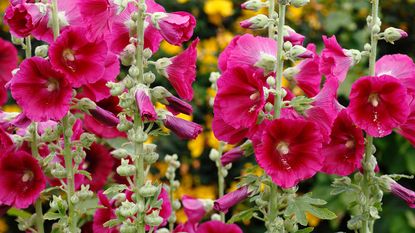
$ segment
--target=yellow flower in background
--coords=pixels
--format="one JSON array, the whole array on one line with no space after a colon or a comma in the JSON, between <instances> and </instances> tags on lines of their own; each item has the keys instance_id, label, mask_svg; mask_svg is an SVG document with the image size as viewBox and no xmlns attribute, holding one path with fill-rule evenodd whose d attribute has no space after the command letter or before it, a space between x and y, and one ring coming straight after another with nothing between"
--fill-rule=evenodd
<instances>
[{"instance_id":1,"label":"yellow flower in background","mask_svg":"<svg viewBox=\"0 0 415 233\"><path fill-rule=\"evenodd\" d=\"M213 37L202 41L201 42L198 47L198 55L200 58L201 65L199 67L199 71L202 73L209 73L217 70L217 56L219 52L219 47L218 42L215 37Z\"/></svg>"},{"instance_id":2,"label":"yellow flower in background","mask_svg":"<svg viewBox=\"0 0 415 233\"><path fill-rule=\"evenodd\" d=\"M175 55L179 53L183 50L182 47L178 46L172 45L165 41L162 41L162 43L160 45L161 50L168 54L169 55Z\"/></svg>"},{"instance_id":3,"label":"yellow flower in background","mask_svg":"<svg viewBox=\"0 0 415 233\"><path fill-rule=\"evenodd\" d=\"M178 3L183 4L188 2L190 0L177 0Z\"/></svg>"},{"instance_id":4,"label":"yellow flower in background","mask_svg":"<svg viewBox=\"0 0 415 233\"><path fill-rule=\"evenodd\" d=\"M203 10L208 16L210 22L217 25L220 25L222 21L222 18L231 16L233 13L233 2L230 0L209 0L205 2Z\"/></svg>"},{"instance_id":5,"label":"yellow flower in background","mask_svg":"<svg viewBox=\"0 0 415 233\"><path fill-rule=\"evenodd\" d=\"M9 228L5 219L3 218L1 218L0 221L0 233L4 233L8 232Z\"/></svg>"},{"instance_id":6,"label":"yellow flower in background","mask_svg":"<svg viewBox=\"0 0 415 233\"><path fill-rule=\"evenodd\" d=\"M294 7L288 7L287 16L287 18L291 20L295 23L300 23L302 18L303 13L303 9L302 7L298 8Z\"/></svg>"},{"instance_id":7,"label":"yellow flower in background","mask_svg":"<svg viewBox=\"0 0 415 233\"><path fill-rule=\"evenodd\" d=\"M213 132L214 131L208 131L207 133L206 131L207 143L211 148L213 148L217 149L219 146L219 142L217 138L215 136Z\"/></svg>"},{"instance_id":8,"label":"yellow flower in background","mask_svg":"<svg viewBox=\"0 0 415 233\"><path fill-rule=\"evenodd\" d=\"M6 105L4 106L3 107L3 111L6 112L21 112L21 108L17 105Z\"/></svg>"},{"instance_id":9,"label":"yellow flower in background","mask_svg":"<svg viewBox=\"0 0 415 233\"><path fill-rule=\"evenodd\" d=\"M312 227L316 227L320 222L321 220L315 216L311 214L308 212L307 211L306 216L308 223L308 225Z\"/></svg>"},{"instance_id":10,"label":"yellow flower in background","mask_svg":"<svg viewBox=\"0 0 415 233\"><path fill-rule=\"evenodd\" d=\"M204 150L205 146L205 138L204 134L199 134L197 138L195 140L189 141L187 146L191 153L192 158L197 158L201 156Z\"/></svg>"}]
</instances>

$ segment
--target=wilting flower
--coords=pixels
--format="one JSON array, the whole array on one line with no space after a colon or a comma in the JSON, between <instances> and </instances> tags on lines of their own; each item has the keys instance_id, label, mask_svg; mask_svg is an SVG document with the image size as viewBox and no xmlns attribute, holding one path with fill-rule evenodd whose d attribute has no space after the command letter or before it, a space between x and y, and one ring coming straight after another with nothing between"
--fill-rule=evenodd
<instances>
[{"instance_id":1,"label":"wilting flower","mask_svg":"<svg viewBox=\"0 0 415 233\"><path fill-rule=\"evenodd\" d=\"M12 70L16 68L17 67L18 59L17 49L13 46L13 44L7 41L0 38L0 85L3 87L5 83L9 81L12 77Z\"/></svg>"},{"instance_id":2,"label":"wilting flower","mask_svg":"<svg viewBox=\"0 0 415 233\"><path fill-rule=\"evenodd\" d=\"M383 76L367 77L362 77L353 84L350 96L350 103L348 110L351 117L355 124L364 130L370 135L376 137L382 137L391 133L392 129L405 123L409 115L409 101L406 89L399 80L388 75L381 75Z\"/></svg>"},{"instance_id":3,"label":"wilting flower","mask_svg":"<svg viewBox=\"0 0 415 233\"><path fill-rule=\"evenodd\" d=\"M43 11L43 14L36 4L28 3L20 3L22 4L11 5L6 9L4 18L5 22L9 25L11 33L16 36L21 37L26 37L31 34L32 31L35 30L39 23L46 14Z\"/></svg>"},{"instance_id":4,"label":"wilting flower","mask_svg":"<svg viewBox=\"0 0 415 233\"><path fill-rule=\"evenodd\" d=\"M176 45L180 45L184 42L189 40L193 36L193 31L196 25L196 20L193 15L187 12L174 12L172 13L155 13L152 20L154 25L159 31L165 40L171 44Z\"/></svg>"},{"instance_id":5,"label":"wilting flower","mask_svg":"<svg viewBox=\"0 0 415 233\"><path fill-rule=\"evenodd\" d=\"M98 194L99 201L99 205L101 205L105 208L98 208L95 213L93 219L93 232L96 233L119 233L119 229L118 231L117 227L110 228L102 226L108 221L112 219L116 219L114 201L110 201L103 193L101 190Z\"/></svg>"},{"instance_id":6,"label":"wilting flower","mask_svg":"<svg viewBox=\"0 0 415 233\"><path fill-rule=\"evenodd\" d=\"M235 224L227 224L220 221L211 220L200 225L197 231L197 233L214 233L218 232L225 233L240 233L244 232L240 229L240 227Z\"/></svg>"},{"instance_id":7,"label":"wilting flower","mask_svg":"<svg viewBox=\"0 0 415 233\"><path fill-rule=\"evenodd\" d=\"M142 120L147 121L153 121L157 120L157 114L153 104L149 96L144 89L140 88L136 91L135 97L136 99L136 104L141 116Z\"/></svg>"},{"instance_id":8,"label":"wilting flower","mask_svg":"<svg viewBox=\"0 0 415 233\"><path fill-rule=\"evenodd\" d=\"M321 54L320 71L329 78L332 77L338 79L341 83L345 79L349 69L353 62L353 60L351 57L347 56L342 47L338 43L335 36L328 38L325 36L323 36L323 40L326 47L323 49Z\"/></svg>"},{"instance_id":9,"label":"wilting flower","mask_svg":"<svg viewBox=\"0 0 415 233\"><path fill-rule=\"evenodd\" d=\"M310 121L299 119L278 119L271 122L265 129L260 143L254 143L255 153L258 163L272 179L274 182L283 188L290 188L296 185L301 181L310 178L320 170L323 165L324 158L321 154L322 142L322 137L317 125Z\"/></svg>"},{"instance_id":10,"label":"wilting flower","mask_svg":"<svg viewBox=\"0 0 415 233\"><path fill-rule=\"evenodd\" d=\"M195 139L203 130L202 126L193 122L187 121L183 119L176 117L168 115L165 116L167 117L163 120L165 127L169 129L182 139L190 140L191 139Z\"/></svg>"},{"instance_id":11,"label":"wilting flower","mask_svg":"<svg viewBox=\"0 0 415 233\"><path fill-rule=\"evenodd\" d=\"M187 115L191 115L193 111L192 105L172 95L165 98L168 103L166 106L166 107L172 114L177 115L180 113L186 114Z\"/></svg>"},{"instance_id":12,"label":"wilting flower","mask_svg":"<svg viewBox=\"0 0 415 233\"><path fill-rule=\"evenodd\" d=\"M342 176L348 176L361 166L361 160L362 160L365 148L364 139L362 130L355 126L353 122L350 118L346 110L344 108L339 114L334 122L330 137L330 142L326 145L323 146L322 154L325 159L322 171L329 174L336 174Z\"/></svg>"},{"instance_id":13,"label":"wilting flower","mask_svg":"<svg viewBox=\"0 0 415 233\"><path fill-rule=\"evenodd\" d=\"M86 154L85 160L82 164L83 169L87 171L91 174L92 180L86 180L86 183L90 185L90 190L97 191L104 187L108 177L112 171L112 169L114 162L113 158L110 154L109 150L105 146L95 143L93 143L89 149L85 150Z\"/></svg>"},{"instance_id":14,"label":"wilting flower","mask_svg":"<svg viewBox=\"0 0 415 233\"><path fill-rule=\"evenodd\" d=\"M11 90L13 97L22 108L28 118L34 121L60 120L68 112L72 95L72 88L66 80L63 74L53 69L49 61L39 57L34 57L29 59L24 60L20 66L20 69L11 81Z\"/></svg>"},{"instance_id":15,"label":"wilting flower","mask_svg":"<svg viewBox=\"0 0 415 233\"><path fill-rule=\"evenodd\" d=\"M222 155L220 160L221 160L222 167L223 166L225 166L238 160L244 156L244 150L240 147L236 147L227 152Z\"/></svg>"},{"instance_id":16,"label":"wilting flower","mask_svg":"<svg viewBox=\"0 0 415 233\"><path fill-rule=\"evenodd\" d=\"M0 157L0 170L2 175L0 177L0 184L2 188L0 190L0 203L16 207L17 208L25 208L34 203L39 196L41 191L45 188L46 179L36 159L29 154L23 151L19 151L15 152L10 152L5 154Z\"/></svg>"},{"instance_id":17,"label":"wilting flower","mask_svg":"<svg viewBox=\"0 0 415 233\"><path fill-rule=\"evenodd\" d=\"M240 202L244 200L249 197L250 194L248 190L248 186L244 186L232 192L226 194L222 197L218 199L214 202L214 209L221 212L226 213L228 212L228 210Z\"/></svg>"},{"instance_id":18,"label":"wilting flower","mask_svg":"<svg viewBox=\"0 0 415 233\"><path fill-rule=\"evenodd\" d=\"M58 39L50 46L49 55L52 65L58 70L65 74L66 77L74 87L79 87L84 84L93 83L99 80L103 75L105 71L105 67L108 52L106 42L101 39L91 40L86 37L87 31L81 27L70 27L64 31Z\"/></svg>"}]
</instances>

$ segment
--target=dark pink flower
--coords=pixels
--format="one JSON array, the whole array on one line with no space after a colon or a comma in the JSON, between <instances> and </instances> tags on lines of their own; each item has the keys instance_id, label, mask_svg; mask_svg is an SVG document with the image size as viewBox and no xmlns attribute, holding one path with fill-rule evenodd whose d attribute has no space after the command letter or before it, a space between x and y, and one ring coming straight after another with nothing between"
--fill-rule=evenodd
<instances>
[{"instance_id":1,"label":"dark pink flower","mask_svg":"<svg viewBox=\"0 0 415 233\"><path fill-rule=\"evenodd\" d=\"M104 146L100 144L93 143L89 149L85 151L86 153L85 161L82 164L83 169L89 172L92 176L92 180L85 180L88 185L89 183L91 191L97 191L103 188L109 176L112 171L112 169L114 162L112 157L108 149Z\"/></svg>"},{"instance_id":2,"label":"dark pink flower","mask_svg":"<svg viewBox=\"0 0 415 233\"><path fill-rule=\"evenodd\" d=\"M214 209L221 212L226 213L228 212L228 210L240 202L244 200L249 197L250 194L248 190L248 186L244 186L236 190L226 194L222 197L218 199L214 202Z\"/></svg>"},{"instance_id":3,"label":"dark pink flower","mask_svg":"<svg viewBox=\"0 0 415 233\"><path fill-rule=\"evenodd\" d=\"M187 217L189 222L193 223L197 223L201 221L206 214L207 212L202 201L196 198L191 197L186 195L185 194L182 198L182 202L184 211Z\"/></svg>"},{"instance_id":4,"label":"dark pink flower","mask_svg":"<svg viewBox=\"0 0 415 233\"><path fill-rule=\"evenodd\" d=\"M36 4L28 3L20 3L22 4L11 5L6 9L4 19L5 23L9 26L12 34L18 37L26 37L30 35L34 29L35 30L39 23L45 15L45 14L41 12L39 8Z\"/></svg>"},{"instance_id":5,"label":"dark pink flower","mask_svg":"<svg viewBox=\"0 0 415 233\"><path fill-rule=\"evenodd\" d=\"M2 175L0 177L0 184L2 188L0 190L0 203L7 205L14 206L17 208L25 208L34 203L39 196L41 191L45 188L46 179L36 159L29 154L23 151L19 151L15 152L10 152L0 156L0 170Z\"/></svg>"},{"instance_id":6,"label":"dark pink flower","mask_svg":"<svg viewBox=\"0 0 415 233\"><path fill-rule=\"evenodd\" d=\"M64 31L58 39L50 46L49 55L52 65L58 70L65 74L66 77L74 87L79 87L84 84L93 83L99 80L103 75L105 71L105 67L108 52L106 43L103 39L91 40L86 37L87 31L81 27L70 27Z\"/></svg>"},{"instance_id":7,"label":"dark pink flower","mask_svg":"<svg viewBox=\"0 0 415 233\"><path fill-rule=\"evenodd\" d=\"M116 17L117 5L111 0L90 0L86 1L82 0L76 0L77 4L79 8L81 15L88 29L88 35L92 38L102 37L106 35L111 33L111 28L115 15Z\"/></svg>"},{"instance_id":8,"label":"dark pink flower","mask_svg":"<svg viewBox=\"0 0 415 233\"><path fill-rule=\"evenodd\" d=\"M349 69L353 63L353 59L351 57L347 56L342 47L338 43L335 36L328 38L325 36L323 36L323 39L325 46L321 54L320 68L320 72L327 76L327 78L333 77L337 79L342 83L345 79Z\"/></svg>"},{"instance_id":9,"label":"dark pink flower","mask_svg":"<svg viewBox=\"0 0 415 233\"><path fill-rule=\"evenodd\" d=\"M220 161L221 159L221 162L222 166L226 166L226 165L234 162L240 159L244 156L244 151L243 149L239 147L236 147L227 152L222 155Z\"/></svg>"},{"instance_id":10,"label":"dark pink flower","mask_svg":"<svg viewBox=\"0 0 415 233\"><path fill-rule=\"evenodd\" d=\"M225 233L243 233L243 232L240 228L240 227L235 224L227 224L220 221L213 220L204 223L200 225L196 233L218 233L216 232Z\"/></svg>"},{"instance_id":11,"label":"dark pink flower","mask_svg":"<svg viewBox=\"0 0 415 233\"><path fill-rule=\"evenodd\" d=\"M179 12L167 13L162 13L162 16L159 18L154 26L157 28L165 40L171 44L176 45L180 45L184 42L188 41L192 37L194 29L196 25L196 20L194 16L187 12L183 12Z\"/></svg>"},{"instance_id":12,"label":"dark pink flower","mask_svg":"<svg viewBox=\"0 0 415 233\"><path fill-rule=\"evenodd\" d=\"M4 153L12 149L13 149L14 145L13 142L8 133L5 132L3 128L0 127L0 152L1 150L3 154Z\"/></svg>"},{"instance_id":13,"label":"dark pink flower","mask_svg":"<svg viewBox=\"0 0 415 233\"><path fill-rule=\"evenodd\" d=\"M411 208L415 208L415 192L411 190L404 187L395 181L389 178L388 180L389 182L389 188L392 193L397 196L404 200L408 205Z\"/></svg>"},{"instance_id":14,"label":"dark pink flower","mask_svg":"<svg viewBox=\"0 0 415 233\"><path fill-rule=\"evenodd\" d=\"M172 95L165 98L168 103L166 106L166 107L172 114L177 115L180 113L182 113L188 115L192 115L193 111L192 105Z\"/></svg>"},{"instance_id":15,"label":"dark pink flower","mask_svg":"<svg viewBox=\"0 0 415 233\"><path fill-rule=\"evenodd\" d=\"M157 119L157 113L153 104L149 96L146 92L146 90L139 88L136 92L135 97L136 101L136 105L140 113L141 119L144 121L156 121Z\"/></svg>"},{"instance_id":16,"label":"dark pink flower","mask_svg":"<svg viewBox=\"0 0 415 233\"><path fill-rule=\"evenodd\" d=\"M95 109L91 109L89 110L92 116L97 120L103 124L108 126L115 127L119 124L119 120L113 113L102 108L98 106L97 105Z\"/></svg>"},{"instance_id":17,"label":"dark pink flower","mask_svg":"<svg viewBox=\"0 0 415 233\"><path fill-rule=\"evenodd\" d=\"M166 77L174 88L179 96L187 101L191 101L193 97L193 92L192 85L196 78L196 71L197 51L196 47L199 42L199 39L195 39L192 43L184 52L170 59L171 64L165 69Z\"/></svg>"},{"instance_id":18,"label":"dark pink flower","mask_svg":"<svg viewBox=\"0 0 415 233\"><path fill-rule=\"evenodd\" d=\"M165 226L167 223L170 216L172 212L172 208L169 196L169 194L163 187L158 197L158 200L162 200L162 204L160 209L159 210L159 216L163 218L163 221L159 227ZM151 211L147 213L148 215L149 213L150 215Z\"/></svg>"},{"instance_id":19,"label":"dark pink flower","mask_svg":"<svg viewBox=\"0 0 415 233\"><path fill-rule=\"evenodd\" d=\"M409 106L410 110L410 114L407 119L405 123L400 126L396 131L399 134L405 138L414 146L415 146L415 100L413 96L412 95Z\"/></svg>"},{"instance_id":20,"label":"dark pink flower","mask_svg":"<svg viewBox=\"0 0 415 233\"><path fill-rule=\"evenodd\" d=\"M218 87L218 92L215 99L214 108L215 115L217 114L221 115L222 119L229 125L235 128L248 128L256 124L259 113L263 108L266 101L264 95L263 88L265 84L263 80L263 76L256 73L254 69L247 66L242 67L233 67L226 70L219 79L217 83Z\"/></svg>"},{"instance_id":21,"label":"dark pink flower","mask_svg":"<svg viewBox=\"0 0 415 233\"><path fill-rule=\"evenodd\" d=\"M116 219L115 209L114 202L111 203L109 199L104 195L102 191L98 192L99 204L105 208L98 208L95 212L93 219L93 232L96 233L119 233L119 231L117 227L109 228L103 226L106 222L112 219Z\"/></svg>"},{"instance_id":22,"label":"dark pink flower","mask_svg":"<svg viewBox=\"0 0 415 233\"><path fill-rule=\"evenodd\" d=\"M72 95L72 88L61 73L53 69L49 61L39 57L35 57L24 60L20 66L20 69L11 81L11 91L13 97L22 108L28 118L35 121L60 120L68 112Z\"/></svg>"},{"instance_id":23,"label":"dark pink flower","mask_svg":"<svg viewBox=\"0 0 415 233\"><path fill-rule=\"evenodd\" d=\"M249 132L250 132L249 128L233 127L225 122L221 113L217 113L215 112L213 120L212 125L212 129L215 136L217 138L222 141L228 142L230 144L235 144L241 141L248 136ZM214 110L215 111L215 107Z\"/></svg>"},{"instance_id":24,"label":"dark pink flower","mask_svg":"<svg viewBox=\"0 0 415 233\"><path fill-rule=\"evenodd\" d=\"M356 169L360 167L365 148L364 139L362 130L355 126L353 122L350 118L346 110L344 108L339 114L334 122L330 137L330 142L326 145L323 146L322 154L325 159L322 171L329 174L336 174L342 176L346 176L352 174Z\"/></svg>"},{"instance_id":25,"label":"dark pink flower","mask_svg":"<svg viewBox=\"0 0 415 233\"><path fill-rule=\"evenodd\" d=\"M323 165L324 158L321 154L322 144L322 137L318 126L313 122L300 119L283 119L275 120L268 124L263 133L261 142L254 144L255 153L258 163L272 179L274 182L283 188L290 188L296 185L301 181L310 178L320 170Z\"/></svg>"},{"instance_id":26,"label":"dark pink flower","mask_svg":"<svg viewBox=\"0 0 415 233\"><path fill-rule=\"evenodd\" d=\"M17 50L12 43L9 42L0 38L0 84L4 89L4 84L9 81L12 77L12 71L17 67L18 61L18 55Z\"/></svg>"},{"instance_id":27,"label":"dark pink flower","mask_svg":"<svg viewBox=\"0 0 415 233\"><path fill-rule=\"evenodd\" d=\"M184 232L189 233L196 233L198 225L199 225L198 223L194 223L187 221L186 223L182 224L178 224L175 229L174 229L172 233L180 233Z\"/></svg>"},{"instance_id":28,"label":"dark pink flower","mask_svg":"<svg viewBox=\"0 0 415 233\"><path fill-rule=\"evenodd\" d=\"M362 77L353 84L350 96L350 104L348 108L350 116L357 126L358 126L364 130L370 135L376 137L383 137L391 133L393 128L395 128L405 123L409 115L409 100L406 89L399 80L388 75L381 75L383 76L366 77Z\"/></svg>"},{"instance_id":29,"label":"dark pink flower","mask_svg":"<svg viewBox=\"0 0 415 233\"><path fill-rule=\"evenodd\" d=\"M173 132L179 137L186 140L194 139L203 131L203 127L198 124L176 117L168 115L166 115L166 119L163 121L166 128L170 129Z\"/></svg>"},{"instance_id":30,"label":"dark pink flower","mask_svg":"<svg viewBox=\"0 0 415 233\"><path fill-rule=\"evenodd\" d=\"M6 103L8 99L8 95L7 91L4 86L5 84L0 81L0 106L1 106Z\"/></svg>"}]
</instances>

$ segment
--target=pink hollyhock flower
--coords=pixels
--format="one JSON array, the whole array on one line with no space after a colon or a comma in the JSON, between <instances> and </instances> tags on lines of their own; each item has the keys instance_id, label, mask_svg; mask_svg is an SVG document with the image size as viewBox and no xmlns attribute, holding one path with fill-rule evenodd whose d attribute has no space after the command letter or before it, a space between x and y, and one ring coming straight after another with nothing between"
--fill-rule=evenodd
<instances>
[{"instance_id":1,"label":"pink hollyhock flower","mask_svg":"<svg viewBox=\"0 0 415 233\"><path fill-rule=\"evenodd\" d=\"M12 71L17 67L18 61L18 55L17 50L12 43L9 42L0 38L0 84L4 89L4 84L9 81L12 77Z\"/></svg>"},{"instance_id":2,"label":"pink hollyhock flower","mask_svg":"<svg viewBox=\"0 0 415 233\"><path fill-rule=\"evenodd\" d=\"M220 221L212 220L213 221L204 222L206 223L201 224L196 233L214 233L218 232L223 233L243 233L243 231L235 224L227 224Z\"/></svg>"},{"instance_id":3,"label":"pink hollyhock flower","mask_svg":"<svg viewBox=\"0 0 415 233\"><path fill-rule=\"evenodd\" d=\"M214 134L216 138L222 141L224 141L230 144L235 144L241 141L248 136L250 132L250 128L237 128L233 127L225 122L221 113L216 113L215 111L214 117L212 123L212 129ZM215 110L217 108L214 108L214 112Z\"/></svg>"},{"instance_id":4,"label":"pink hollyhock flower","mask_svg":"<svg viewBox=\"0 0 415 233\"><path fill-rule=\"evenodd\" d=\"M20 66L20 69L11 81L11 92L13 97L22 108L28 118L35 121L60 120L68 112L72 95L72 89L69 84L65 79L63 74L53 69L49 61L39 57L35 57L24 60Z\"/></svg>"},{"instance_id":5,"label":"pink hollyhock flower","mask_svg":"<svg viewBox=\"0 0 415 233\"><path fill-rule=\"evenodd\" d=\"M1 81L0 84L0 106L6 103L8 99L8 97L7 90L5 88L3 83Z\"/></svg>"},{"instance_id":6,"label":"pink hollyhock flower","mask_svg":"<svg viewBox=\"0 0 415 233\"><path fill-rule=\"evenodd\" d=\"M224 212L222 213L227 213L230 208L231 208L240 202L244 200L249 197L250 194L248 190L248 186L244 186L232 192L226 194L222 197L218 199L214 202L214 206L213 208L217 211Z\"/></svg>"},{"instance_id":7,"label":"pink hollyhock flower","mask_svg":"<svg viewBox=\"0 0 415 233\"><path fill-rule=\"evenodd\" d=\"M93 219L93 232L96 233L119 233L118 227L108 228L103 226L105 222L106 222L112 219L116 219L114 201L110 201L103 193L101 190L98 194L99 201L99 205L103 206L105 208L98 208L95 213Z\"/></svg>"},{"instance_id":8,"label":"pink hollyhock flower","mask_svg":"<svg viewBox=\"0 0 415 233\"><path fill-rule=\"evenodd\" d=\"M29 154L23 151L19 151L15 152L9 152L0 157L0 170L2 175L0 177L0 184L2 188L0 190L0 203L7 205L14 206L17 208L25 208L34 203L39 196L40 192L44 190L46 181L45 177L38 163L38 161Z\"/></svg>"},{"instance_id":9,"label":"pink hollyhock flower","mask_svg":"<svg viewBox=\"0 0 415 233\"><path fill-rule=\"evenodd\" d=\"M86 1L82 0L76 0L77 4L79 8L80 13L83 19L87 26L89 35L93 38L101 37L111 33L111 29L113 20L116 15L117 9L117 5L111 0L90 0Z\"/></svg>"},{"instance_id":10,"label":"pink hollyhock flower","mask_svg":"<svg viewBox=\"0 0 415 233\"><path fill-rule=\"evenodd\" d=\"M179 12L167 13L159 13L153 14L153 18L152 20L154 25L159 31L165 40L171 44L176 45L180 45L184 42L188 41L192 37L194 29L196 25L196 20L193 15L187 12L183 12Z\"/></svg>"},{"instance_id":11,"label":"pink hollyhock flower","mask_svg":"<svg viewBox=\"0 0 415 233\"><path fill-rule=\"evenodd\" d=\"M376 76L388 75L396 78L400 80L404 86L408 89L408 94L415 95L415 65L412 59L406 55L400 54L395 54L393 55L386 55L379 59L376 63L375 70Z\"/></svg>"},{"instance_id":12,"label":"pink hollyhock flower","mask_svg":"<svg viewBox=\"0 0 415 233\"><path fill-rule=\"evenodd\" d=\"M222 155L220 160L221 160L222 167L223 166L225 166L236 161L240 159L244 156L244 151L243 149L239 147L236 147L227 152Z\"/></svg>"},{"instance_id":13,"label":"pink hollyhock flower","mask_svg":"<svg viewBox=\"0 0 415 233\"><path fill-rule=\"evenodd\" d=\"M74 87L79 87L84 84L93 83L99 80L105 72L105 67L107 55L107 46L105 40L89 40L86 36L87 30L81 27L70 27L64 31L58 39L50 46L49 55L52 65L58 70L65 74L66 77Z\"/></svg>"},{"instance_id":14,"label":"pink hollyhock flower","mask_svg":"<svg viewBox=\"0 0 415 233\"><path fill-rule=\"evenodd\" d=\"M256 124L259 113L263 108L266 102L263 89L265 83L263 80L263 76L256 73L254 69L247 66L242 67L233 67L225 71L219 79L217 83L218 89L214 104L214 110L215 114L220 114L226 123L235 128L248 128Z\"/></svg>"},{"instance_id":15,"label":"pink hollyhock flower","mask_svg":"<svg viewBox=\"0 0 415 233\"><path fill-rule=\"evenodd\" d=\"M410 114L407 119L406 122L399 127L396 132L405 138L414 146L415 146L415 101L414 97L409 98L411 99L409 106L410 110Z\"/></svg>"},{"instance_id":16,"label":"pink hollyhock flower","mask_svg":"<svg viewBox=\"0 0 415 233\"><path fill-rule=\"evenodd\" d=\"M351 117L355 124L364 130L370 135L376 137L383 137L391 133L393 128L398 127L406 122L409 115L409 101L406 89L399 80L388 75L381 75L383 76L366 77L362 77L353 84L350 96L350 103L348 110Z\"/></svg>"},{"instance_id":17,"label":"pink hollyhock flower","mask_svg":"<svg viewBox=\"0 0 415 233\"><path fill-rule=\"evenodd\" d=\"M187 217L189 222L193 223L197 223L201 221L206 214L207 212L205 208L204 204L201 200L185 195L182 198L182 202L184 211Z\"/></svg>"},{"instance_id":18,"label":"pink hollyhock flower","mask_svg":"<svg viewBox=\"0 0 415 233\"><path fill-rule=\"evenodd\" d=\"M271 122L265 129L260 143L254 143L255 154L258 163L272 179L274 182L283 188L289 188L293 187L303 180L310 178L320 170L323 165L324 158L321 154L322 144L322 137L317 125L313 122L301 119L278 119Z\"/></svg>"},{"instance_id":19,"label":"pink hollyhock flower","mask_svg":"<svg viewBox=\"0 0 415 233\"><path fill-rule=\"evenodd\" d=\"M169 129L173 132L179 137L186 140L194 139L203 131L203 127L198 124L176 117L168 115L166 115L166 118L162 121L164 122L164 126Z\"/></svg>"},{"instance_id":20,"label":"pink hollyhock flower","mask_svg":"<svg viewBox=\"0 0 415 233\"><path fill-rule=\"evenodd\" d=\"M107 181L107 179L111 173L114 162L112 157L109 151L105 146L95 143L93 143L89 149L85 150L86 154L85 160L82 165L84 170L88 171L92 175L92 180L85 180L86 184L90 184L90 190L97 191L103 188Z\"/></svg>"},{"instance_id":21,"label":"pink hollyhock flower","mask_svg":"<svg viewBox=\"0 0 415 233\"><path fill-rule=\"evenodd\" d=\"M284 41L288 41L292 43L292 45L302 45L305 38L306 37L296 32L295 30L288 26L285 26L284 31Z\"/></svg>"},{"instance_id":22,"label":"pink hollyhock flower","mask_svg":"<svg viewBox=\"0 0 415 233\"><path fill-rule=\"evenodd\" d=\"M361 162L365 149L364 138L362 130L355 126L348 114L346 109L343 109L339 114L334 122L330 137L330 142L326 145L323 146L322 154L325 159L322 171L329 174L336 174L342 176L347 176L353 173L357 168L361 167Z\"/></svg>"},{"instance_id":23,"label":"pink hollyhock flower","mask_svg":"<svg viewBox=\"0 0 415 233\"><path fill-rule=\"evenodd\" d=\"M320 72L327 76L328 78L333 77L337 79L342 83L345 79L349 69L353 63L353 59L351 57L347 56L342 47L338 43L335 36L328 38L325 36L323 36L323 40L326 47L322 50L321 56L320 67Z\"/></svg>"},{"instance_id":24,"label":"pink hollyhock flower","mask_svg":"<svg viewBox=\"0 0 415 233\"><path fill-rule=\"evenodd\" d=\"M404 187L395 181L389 178L388 180L389 182L389 188L392 193L397 196L404 200L408 205L411 208L415 208L415 192L411 190Z\"/></svg>"},{"instance_id":25,"label":"pink hollyhock flower","mask_svg":"<svg viewBox=\"0 0 415 233\"><path fill-rule=\"evenodd\" d=\"M192 115L193 111L193 106L188 103L172 95L165 98L168 103L166 106L166 107L172 114L177 115L180 113L182 113L188 115Z\"/></svg>"},{"instance_id":26,"label":"pink hollyhock flower","mask_svg":"<svg viewBox=\"0 0 415 233\"><path fill-rule=\"evenodd\" d=\"M170 63L165 69L164 75L170 82L180 97L188 101L191 101L193 97L193 93L192 84L196 78L196 71L197 51L196 47L199 42L198 38L192 42L192 43L185 51L178 55L170 59Z\"/></svg>"},{"instance_id":27,"label":"pink hollyhock flower","mask_svg":"<svg viewBox=\"0 0 415 233\"><path fill-rule=\"evenodd\" d=\"M11 5L5 10L4 20L7 25L9 25L11 33L18 37L26 37L30 35L37 27L39 23L46 14L41 12L40 8L36 4L26 3L19 3L21 4Z\"/></svg>"},{"instance_id":28,"label":"pink hollyhock flower","mask_svg":"<svg viewBox=\"0 0 415 233\"><path fill-rule=\"evenodd\" d=\"M4 153L10 150L14 147L14 144L12 140L9 135L5 132L3 128L0 127L0 152L1 150L3 154Z\"/></svg>"},{"instance_id":29,"label":"pink hollyhock flower","mask_svg":"<svg viewBox=\"0 0 415 233\"><path fill-rule=\"evenodd\" d=\"M253 36L250 34L246 34L235 38L231 41L229 45L219 57L219 67L223 73L224 72L231 67L248 65L249 66L254 67L262 71L266 68L271 69L276 63L276 58L277 50L275 41L269 38L262 37L258 36Z\"/></svg>"},{"instance_id":30,"label":"pink hollyhock flower","mask_svg":"<svg viewBox=\"0 0 415 233\"><path fill-rule=\"evenodd\" d=\"M172 233L180 233L184 232L189 233L196 233L197 231L198 223L194 223L187 221L189 222L187 222L183 224L178 224L175 229L174 229Z\"/></svg>"},{"instance_id":31,"label":"pink hollyhock flower","mask_svg":"<svg viewBox=\"0 0 415 233\"><path fill-rule=\"evenodd\" d=\"M156 121L157 119L157 113L153 104L149 96L146 92L146 90L139 88L136 92L135 97L136 101L136 105L139 110L141 118L144 121Z\"/></svg>"}]
</instances>

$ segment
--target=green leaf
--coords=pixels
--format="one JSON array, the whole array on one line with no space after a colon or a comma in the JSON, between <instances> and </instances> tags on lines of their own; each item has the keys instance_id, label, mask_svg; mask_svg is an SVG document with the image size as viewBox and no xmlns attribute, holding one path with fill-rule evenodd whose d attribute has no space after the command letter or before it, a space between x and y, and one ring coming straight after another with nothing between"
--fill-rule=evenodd
<instances>
[{"instance_id":1,"label":"green leaf","mask_svg":"<svg viewBox=\"0 0 415 233\"><path fill-rule=\"evenodd\" d=\"M105 190L103 194L107 195L116 194L121 193L119 192L123 191L128 188L126 185L122 184L118 184L110 186L107 190Z\"/></svg>"},{"instance_id":2,"label":"green leaf","mask_svg":"<svg viewBox=\"0 0 415 233\"><path fill-rule=\"evenodd\" d=\"M7 212L7 215L11 216L20 217L24 219L27 219L31 217L32 215L32 214L23 210L18 209L14 208L10 208Z\"/></svg>"},{"instance_id":3,"label":"green leaf","mask_svg":"<svg viewBox=\"0 0 415 233\"><path fill-rule=\"evenodd\" d=\"M309 227L296 231L296 233L309 233L313 231L315 229L312 227Z\"/></svg>"},{"instance_id":4,"label":"green leaf","mask_svg":"<svg viewBox=\"0 0 415 233\"><path fill-rule=\"evenodd\" d=\"M116 226L117 225L121 224L121 221L118 219L112 219L110 220L106 222L105 222L103 226L107 228L111 228Z\"/></svg>"},{"instance_id":5,"label":"green leaf","mask_svg":"<svg viewBox=\"0 0 415 233\"><path fill-rule=\"evenodd\" d=\"M44 214L44 219L47 220L56 220L61 218L65 215L63 215L59 213L52 212L48 212Z\"/></svg>"},{"instance_id":6,"label":"green leaf","mask_svg":"<svg viewBox=\"0 0 415 233\"><path fill-rule=\"evenodd\" d=\"M92 176L91 175L88 171L84 170L78 170L78 173L85 176L86 177L91 181L92 180Z\"/></svg>"},{"instance_id":7,"label":"green leaf","mask_svg":"<svg viewBox=\"0 0 415 233\"><path fill-rule=\"evenodd\" d=\"M233 223L241 221L245 221L250 220L253 216L256 210L257 210L256 208L253 208L245 210L233 215L231 219L228 220L228 223Z\"/></svg>"}]
</instances>

